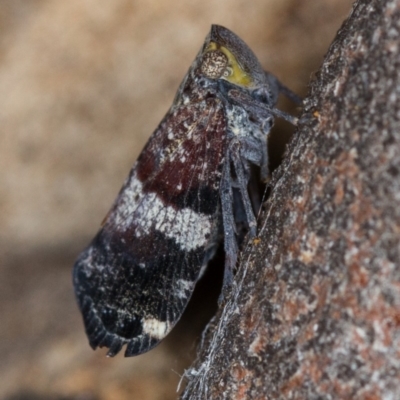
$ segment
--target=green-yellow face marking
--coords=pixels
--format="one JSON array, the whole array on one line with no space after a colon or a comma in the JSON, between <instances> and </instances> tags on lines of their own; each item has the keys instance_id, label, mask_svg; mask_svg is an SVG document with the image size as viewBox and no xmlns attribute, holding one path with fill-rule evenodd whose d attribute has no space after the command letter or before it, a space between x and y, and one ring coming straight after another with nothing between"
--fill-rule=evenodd
<instances>
[{"instance_id":1,"label":"green-yellow face marking","mask_svg":"<svg viewBox=\"0 0 400 400\"><path fill-rule=\"evenodd\" d=\"M221 46L214 42L211 42L204 53L201 68L203 74L212 79L224 79L234 84L247 87L252 86L253 82L252 78L244 71L234 55L225 46Z\"/></svg>"}]
</instances>

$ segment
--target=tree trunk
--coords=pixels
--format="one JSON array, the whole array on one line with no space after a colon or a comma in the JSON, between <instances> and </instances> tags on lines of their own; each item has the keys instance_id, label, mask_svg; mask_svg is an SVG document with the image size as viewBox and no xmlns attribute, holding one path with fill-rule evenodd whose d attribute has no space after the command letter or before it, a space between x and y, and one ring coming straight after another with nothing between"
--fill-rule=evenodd
<instances>
[{"instance_id":1,"label":"tree trunk","mask_svg":"<svg viewBox=\"0 0 400 400\"><path fill-rule=\"evenodd\" d=\"M231 293L208 328L196 362L186 374L188 382L182 399L398 399L400 395L400 80L400 0L359 0L355 5L352 13L339 32L327 55L306 99L298 130L281 165L273 176L272 191L259 224L259 238L248 244L242 255Z\"/></svg>"}]
</instances>

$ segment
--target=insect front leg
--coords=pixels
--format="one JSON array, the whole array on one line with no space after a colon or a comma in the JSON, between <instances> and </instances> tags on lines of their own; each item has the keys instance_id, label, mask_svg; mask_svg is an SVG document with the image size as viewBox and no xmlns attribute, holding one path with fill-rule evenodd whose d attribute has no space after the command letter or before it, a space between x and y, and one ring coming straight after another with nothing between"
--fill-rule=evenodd
<instances>
[{"instance_id":1,"label":"insect front leg","mask_svg":"<svg viewBox=\"0 0 400 400\"><path fill-rule=\"evenodd\" d=\"M296 126L298 121L299 120L295 117L274 107L276 99L273 96L271 99L270 87L268 86L257 89L252 95L236 89L232 89L228 93L230 100L244 108L252 117L262 122L264 126L269 128L269 131L272 126L272 115L283 119Z\"/></svg>"},{"instance_id":2,"label":"insect front leg","mask_svg":"<svg viewBox=\"0 0 400 400\"><path fill-rule=\"evenodd\" d=\"M281 118L285 120L295 126L297 126L298 122L298 118L291 115L276 108L272 108L271 111L273 115L279 118Z\"/></svg>"},{"instance_id":3,"label":"insect front leg","mask_svg":"<svg viewBox=\"0 0 400 400\"><path fill-rule=\"evenodd\" d=\"M264 71L266 77L270 85L270 96L273 104L275 105L277 101L279 94L282 94L297 105L302 105L302 98L297 95L278 80L274 75L267 71Z\"/></svg>"}]
</instances>

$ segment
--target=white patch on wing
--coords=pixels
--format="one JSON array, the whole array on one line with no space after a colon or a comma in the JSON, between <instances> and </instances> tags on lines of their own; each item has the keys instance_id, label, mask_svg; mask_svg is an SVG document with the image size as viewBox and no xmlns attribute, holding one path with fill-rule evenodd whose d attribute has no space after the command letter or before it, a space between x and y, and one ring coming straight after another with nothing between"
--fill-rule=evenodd
<instances>
[{"instance_id":1,"label":"white patch on wing","mask_svg":"<svg viewBox=\"0 0 400 400\"><path fill-rule=\"evenodd\" d=\"M169 323L165 321L160 321L154 318L150 318L148 319L143 319L142 321L142 325L143 333L147 334L153 338L161 340L162 339L168 334L171 328Z\"/></svg>"},{"instance_id":2,"label":"white patch on wing","mask_svg":"<svg viewBox=\"0 0 400 400\"><path fill-rule=\"evenodd\" d=\"M209 216L198 213L189 208L177 210L170 206L166 206L159 198L156 193L144 193L142 184L137 178L134 173L118 200L118 204L112 213L109 218L109 222L118 227L118 229L126 230L135 225L135 234L137 238L145 234L149 234L153 228L162 233L168 238L172 239L180 246L182 250L190 251L198 248L207 245L212 228L211 219Z\"/></svg>"},{"instance_id":3,"label":"white patch on wing","mask_svg":"<svg viewBox=\"0 0 400 400\"><path fill-rule=\"evenodd\" d=\"M184 299L188 298L194 287L194 282L182 279L179 279L176 283L175 295L179 298L183 298Z\"/></svg>"}]
</instances>

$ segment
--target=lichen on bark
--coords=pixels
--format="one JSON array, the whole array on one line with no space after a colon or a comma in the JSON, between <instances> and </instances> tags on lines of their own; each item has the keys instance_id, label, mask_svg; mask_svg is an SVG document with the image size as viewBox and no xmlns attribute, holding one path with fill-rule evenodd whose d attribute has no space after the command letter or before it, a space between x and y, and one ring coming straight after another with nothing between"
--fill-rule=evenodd
<instances>
[{"instance_id":1,"label":"lichen on bark","mask_svg":"<svg viewBox=\"0 0 400 400\"><path fill-rule=\"evenodd\" d=\"M305 100L299 127L282 164L274 174L271 193L260 221L259 238L248 244L243 252L231 293L208 329L197 360L186 374L187 384L182 399L396 399L400 389L400 99L400 2L396 0L360 0L355 3L351 15L343 25L330 48Z\"/></svg>"}]
</instances>

